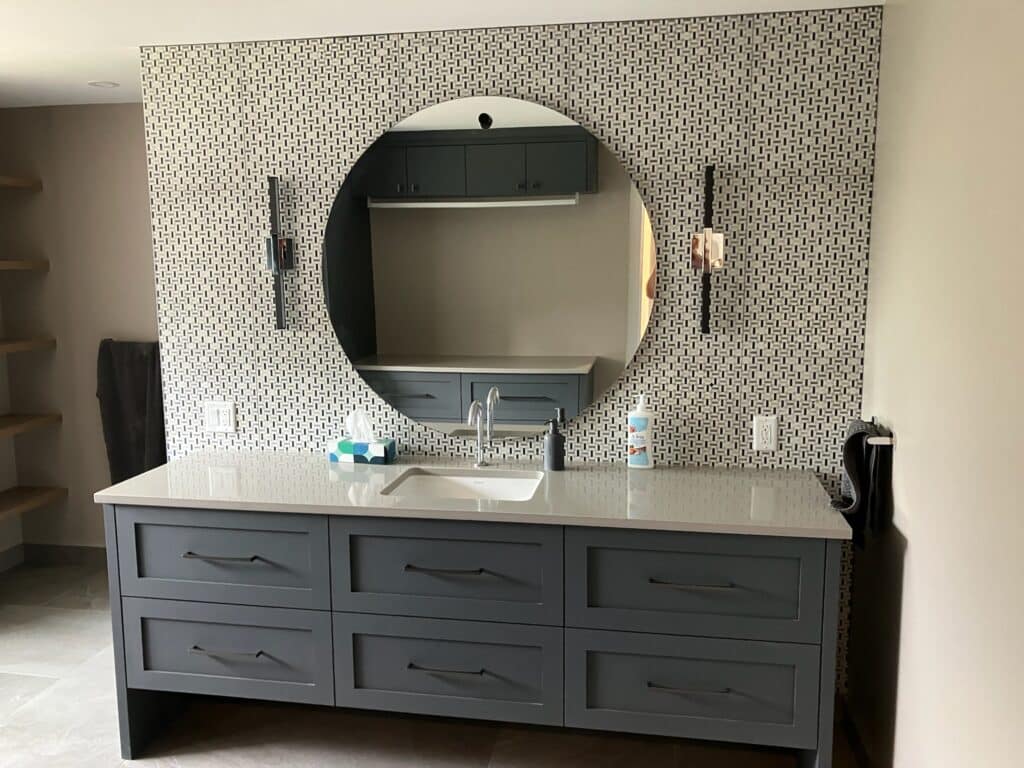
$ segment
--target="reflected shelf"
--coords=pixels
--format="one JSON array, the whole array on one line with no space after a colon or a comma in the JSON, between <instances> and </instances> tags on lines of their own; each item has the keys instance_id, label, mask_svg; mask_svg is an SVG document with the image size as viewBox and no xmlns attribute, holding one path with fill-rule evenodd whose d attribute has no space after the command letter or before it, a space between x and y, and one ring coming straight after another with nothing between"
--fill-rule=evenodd
<instances>
[{"instance_id":1,"label":"reflected shelf","mask_svg":"<svg viewBox=\"0 0 1024 768\"><path fill-rule=\"evenodd\" d=\"M68 489L52 486L16 486L0 491L0 519L8 515L28 512L54 503L66 497Z\"/></svg>"},{"instance_id":2,"label":"reflected shelf","mask_svg":"<svg viewBox=\"0 0 1024 768\"><path fill-rule=\"evenodd\" d=\"M51 413L49 414L14 414L0 415L0 437L10 437L46 427L58 424L63 420L61 414Z\"/></svg>"},{"instance_id":3,"label":"reflected shelf","mask_svg":"<svg viewBox=\"0 0 1024 768\"><path fill-rule=\"evenodd\" d=\"M52 337L33 337L35 338L15 339L0 339L0 354L9 354L37 350L52 349L56 347L56 339Z\"/></svg>"}]
</instances>

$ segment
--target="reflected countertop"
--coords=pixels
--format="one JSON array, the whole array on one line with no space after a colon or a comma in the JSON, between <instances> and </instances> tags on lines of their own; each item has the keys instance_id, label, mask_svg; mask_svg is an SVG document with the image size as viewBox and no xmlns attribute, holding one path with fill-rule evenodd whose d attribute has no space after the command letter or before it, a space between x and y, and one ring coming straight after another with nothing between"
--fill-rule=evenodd
<instances>
[{"instance_id":1,"label":"reflected countertop","mask_svg":"<svg viewBox=\"0 0 1024 768\"><path fill-rule=\"evenodd\" d=\"M651 470L628 470L623 464L572 464L563 472L546 472L535 494L529 501L511 501L405 498L381 494L381 490L412 466L469 467L470 460L404 457L395 465L332 464L320 453L238 452L200 453L179 459L94 494L96 503L310 514L399 517L569 525L837 539L849 539L852 533L844 518L830 507L829 497L811 471L661 467ZM500 469L538 470L538 462L495 464Z\"/></svg>"},{"instance_id":2,"label":"reflected countertop","mask_svg":"<svg viewBox=\"0 0 1024 768\"><path fill-rule=\"evenodd\" d=\"M357 360L353 366L360 371L433 372L450 372L488 374L563 374L586 375L592 370L596 362L595 357L545 356L481 356L407 355L375 355Z\"/></svg>"}]
</instances>

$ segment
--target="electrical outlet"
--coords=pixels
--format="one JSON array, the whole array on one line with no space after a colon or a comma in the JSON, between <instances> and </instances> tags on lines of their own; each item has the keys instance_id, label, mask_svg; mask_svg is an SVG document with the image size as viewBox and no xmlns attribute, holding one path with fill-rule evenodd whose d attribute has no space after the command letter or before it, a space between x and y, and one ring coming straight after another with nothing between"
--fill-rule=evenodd
<instances>
[{"instance_id":1,"label":"electrical outlet","mask_svg":"<svg viewBox=\"0 0 1024 768\"><path fill-rule=\"evenodd\" d=\"M235 405L233 401L204 401L203 406L205 431L219 433L234 433L236 429Z\"/></svg>"},{"instance_id":2,"label":"electrical outlet","mask_svg":"<svg viewBox=\"0 0 1024 768\"><path fill-rule=\"evenodd\" d=\"M753 449L756 451L776 451L778 448L778 418L774 415L755 415L753 419Z\"/></svg>"}]
</instances>

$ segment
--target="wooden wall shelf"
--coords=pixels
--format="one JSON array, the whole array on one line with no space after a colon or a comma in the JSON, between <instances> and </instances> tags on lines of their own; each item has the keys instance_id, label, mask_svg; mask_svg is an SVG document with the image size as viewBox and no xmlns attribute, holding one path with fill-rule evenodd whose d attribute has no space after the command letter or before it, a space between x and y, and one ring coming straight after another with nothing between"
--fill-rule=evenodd
<instances>
[{"instance_id":1,"label":"wooden wall shelf","mask_svg":"<svg viewBox=\"0 0 1024 768\"><path fill-rule=\"evenodd\" d=\"M56 502L66 497L68 489L48 486L16 486L0 491L0 518L10 514L25 513Z\"/></svg>"},{"instance_id":2,"label":"wooden wall shelf","mask_svg":"<svg viewBox=\"0 0 1024 768\"><path fill-rule=\"evenodd\" d=\"M49 270L49 261L44 259L0 259L0 271L31 271L44 272Z\"/></svg>"},{"instance_id":3,"label":"wooden wall shelf","mask_svg":"<svg viewBox=\"0 0 1024 768\"><path fill-rule=\"evenodd\" d=\"M36 338L14 339L0 339L0 354L9 354L37 350L52 349L56 347L56 339L51 337L34 337Z\"/></svg>"},{"instance_id":4,"label":"wooden wall shelf","mask_svg":"<svg viewBox=\"0 0 1024 768\"><path fill-rule=\"evenodd\" d=\"M26 190L38 190L42 188L42 184L40 180L31 178L0 175L0 188Z\"/></svg>"},{"instance_id":5,"label":"wooden wall shelf","mask_svg":"<svg viewBox=\"0 0 1024 768\"><path fill-rule=\"evenodd\" d=\"M0 416L0 438L14 436L60 423L62 419L61 414L9 414Z\"/></svg>"}]
</instances>

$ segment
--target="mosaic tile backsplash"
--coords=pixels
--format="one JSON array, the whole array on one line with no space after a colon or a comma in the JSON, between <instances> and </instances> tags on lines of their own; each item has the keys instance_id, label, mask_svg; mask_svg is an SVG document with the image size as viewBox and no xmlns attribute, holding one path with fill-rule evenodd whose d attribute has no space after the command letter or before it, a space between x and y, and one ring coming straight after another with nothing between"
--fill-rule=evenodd
<instances>
[{"instance_id":1,"label":"mosaic tile backsplash","mask_svg":"<svg viewBox=\"0 0 1024 768\"><path fill-rule=\"evenodd\" d=\"M397 437L401 453L471 456L471 444L421 427L384 405L352 369L334 336L322 296L319 249L330 206L350 166L373 140L402 118L439 101L471 95L501 95L534 101L574 117L616 152L644 198L653 222L658 251L657 297L649 331L627 373L566 431L569 460L622 460L624 420L638 393L646 393L657 412L656 454L660 463L811 469L830 485L838 475L844 427L860 410L881 8L145 48L142 65L158 311L169 456L206 448L318 450L339 433L349 410L365 407L383 435ZM714 277L711 336L699 334L699 282L686 265L689 235L701 224L703 166L716 164L716 223L727 235L727 267ZM284 232L295 238L297 267L286 276L287 331L275 331L271 275L264 267L267 174L281 176ZM237 434L204 433L201 402L229 398L237 403ZM752 451L750 422L754 413L779 414L780 449L772 454ZM541 460L540 438L505 441L495 452L499 457Z\"/></svg>"}]
</instances>

